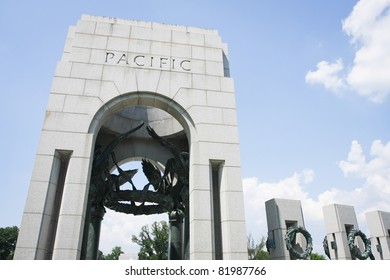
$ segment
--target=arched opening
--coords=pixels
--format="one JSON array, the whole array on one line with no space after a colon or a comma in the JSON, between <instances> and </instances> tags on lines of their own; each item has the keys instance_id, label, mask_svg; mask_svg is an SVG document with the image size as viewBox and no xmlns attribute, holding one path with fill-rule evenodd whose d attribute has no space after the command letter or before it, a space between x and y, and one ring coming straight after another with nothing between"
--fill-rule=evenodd
<instances>
[{"instance_id":1,"label":"arched opening","mask_svg":"<svg viewBox=\"0 0 390 280\"><path fill-rule=\"evenodd\" d=\"M94 136L94 161L92 165L90 189L87 208L81 257L83 259L94 259L98 256L89 252L95 252L99 243L101 228L101 219L107 215L107 219L103 224L103 234L115 234L115 231L125 231L130 227L135 229L121 236L127 237L127 242L131 246L131 235L138 235L140 227L153 221L167 220L168 212L164 212L167 207L161 207L157 210L150 210L151 204L146 201L146 203L131 201L118 203L118 207L111 208L118 212L124 212L135 215L148 215L147 219L143 218L141 222L135 223L127 222L138 218L134 218L123 213L119 221L115 220L119 215L106 207L97 211L94 206L99 199L101 205L106 204L107 190L103 191L105 198L97 198L100 194L96 194L96 168L95 163L98 153L108 151L105 155L104 167L98 173L105 190L110 183L108 190L112 192L111 187L111 177L119 178L122 173L137 169L139 171L130 176L124 175L122 179L125 178L131 186L123 187L128 189L128 193L140 193L143 189L149 196L153 189L152 182L141 166L142 159L146 159L161 171L159 176L164 177L164 166L175 157L171 150L152 137L148 127L152 128L157 136L181 153L189 154L189 146L190 132L193 126L191 119L185 110L179 105L167 97L152 93L141 93L137 92L119 96L106 103L97 113L90 127L90 131ZM187 240L183 242L188 244L189 224L188 208L185 223ZM172 177L170 184L171 188L179 180ZM109 232L108 228L117 226L121 223L123 230L119 227ZM149 217L150 213L155 215L158 211L161 216ZM122 187L116 187L114 197ZM100 222L92 222L99 215ZM120 208L132 209L127 211L117 210ZM105 248L103 253L107 254L109 249ZM119 174L114 174L119 170L123 171ZM177 209L178 204L173 203ZM103 240L108 240L106 235ZM181 202L180 207L185 204ZM136 255L133 250L132 255ZM114 246L122 246L118 244Z\"/></svg>"},{"instance_id":2,"label":"arched opening","mask_svg":"<svg viewBox=\"0 0 390 280\"><path fill-rule=\"evenodd\" d=\"M162 221L168 223L168 216L166 213L158 214L135 216L126 214L109 209L107 209L102 222L99 246L99 251L106 256L110 253L114 247L119 246L124 254L125 255L120 256L124 259L138 259L138 254L140 250L140 246L132 242L132 236L134 235L138 238L143 226L148 226L149 230L154 222L160 223ZM132 180L136 187L141 189L148 184L148 180L142 170L142 163L140 158L131 158L130 161L118 164L122 170L138 170ZM121 190L132 190L132 185L128 182L121 186ZM111 173L118 175L118 171L115 168Z\"/></svg>"}]
</instances>

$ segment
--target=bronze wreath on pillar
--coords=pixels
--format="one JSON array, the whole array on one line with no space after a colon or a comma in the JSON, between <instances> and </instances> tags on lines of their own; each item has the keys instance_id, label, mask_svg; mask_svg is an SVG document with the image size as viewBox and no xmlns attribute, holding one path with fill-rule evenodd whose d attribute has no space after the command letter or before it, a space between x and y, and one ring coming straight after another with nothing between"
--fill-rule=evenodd
<instances>
[{"instance_id":1,"label":"bronze wreath on pillar","mask_svg":"<svg viewBox=\"0 0 390 280\"><path fill-rule=\"evenodd\" d=\"M300 259L307 259L310 255L313 249L312 238L309 232L302 227L300 226L298 227L290 227L288 228L285 236L285 240L287 249L295 258ZM307 243L306 250L301 253L299 252L293 247L293 243L295 239L297 233L301 233L305 238Z\"/></svg>"},{"instance_id":2,"label":"bronze wreath on pillar","mask_svg":"<svg viewBox=\"0 0 390 280\"><path fill-rule=\"evenodd\" d=\"M353 229L349 234L348 237L348 245L352 255L361 260L366 260L369 256L372 261L376 258L372 255L371 246L371 242L362 231ZM359 248L355 245L354 241L356 236L360 236L364 243L365 247L365 249L363 253L360 252Z\"/></svg>"}]
</instances>

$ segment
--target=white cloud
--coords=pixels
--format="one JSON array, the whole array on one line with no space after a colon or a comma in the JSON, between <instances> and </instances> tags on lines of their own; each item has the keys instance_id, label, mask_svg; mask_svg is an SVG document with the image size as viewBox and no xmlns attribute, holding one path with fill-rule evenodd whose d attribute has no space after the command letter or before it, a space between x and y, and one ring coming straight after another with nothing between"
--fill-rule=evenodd
<instances>
[{"instance_id":1,"label":"white cloud","mask_svg":"<svg viewBox=\"0 0 390 280\"><path fill-rule=\"evenodd\" d=\"M340 161L339 165L345 176L354 176L366 179L364 187L371 190L374 190L380 194L385 195L390 195L390 142L384 144L379 140L374 140L371 146L370 151L371 160L367 161L361 146L357 141L352 141L351 148L346 161Z\"/></svg>"},{"instance_id":2,"label":"white cloud","mask_svg":"<svg viewBox=\"0 0 390 280\"><path fill-rule=\"evenodd\" d=\"M381 102L390 92L390 80L389 76L390 70L390 15L389 11L390 5L390 0L382 0L378 1L366 0L360 0L355 6L351 14L343 21L343 29L351 38L351 42L359 46L359 48L355 54L353 66L347 77L348 84L359 94L366 97L375 102Z\"/></svg>"},{"instance_id":3,"label":"white cloud","mask_svg":"<svg viewBox=\"0 0 390 280\"><path fill-rule=\"evenodd\" d=\"M325 88L334 92L339 92L345 87L344 80L339 77L341 72L344 68L343 64L342 59L338 59L335 63L330 63L326 61L322 61L317 64L317 69L314 71L309 71L306 75L305 79L307 83L316 84L322 84Z\"/></svg>"},{"instance_id":4,"label":"white cloud","mask_svg":"<svg viewBox=\"0 0 390 280\"><path fill-rule=\"evenodd\" d=\"M350 38L351 42L356 49L354 60L348 73L342 75L341 71L343 68L340 63L330 63L326 61L321 61L317 66L317 70L308 72L305 80L309 83L318 83L323 85L328 89L336 92L342 88L337 85L346 85L349 89L358 94L365 97L374 102L381 103L390 93L390 31L390 0L360 0L354 7L352 12L343 22L342 26L343 30Z\"/></svg>"},{"instance_id":5,"label":"white cloud","mask_svg":"<svg viewBox=\"0 0 390 280\"><path fill-rule=\"evenodd\" d=\"M357 141L353 141L351 145L351 147L350 151L348 155L347 161L340 161L339 166L343 172L345 177L347 177L349 173L354 173L358 172L362 170L365 164L365 157L363 153L362 147L360 145Z\"/></svg>"},{"instance_id":6,"label":"white cloud","mask_svg":"<svg viewBox=\"0 0 390 280\"><path fill-rule=\"evenodd\" d=\"M362 148L358 141L354 140L351 145L350 151L348 157L346 161L340 161L339 166L347 177L350 173L360 177L368 178L374 175L380 175L382 176L387 174L389 170L390 162L390 142L384 144L379 140L375 140L372 144L370 149L370 153L371 159L367 163L366 157Z\"/></svg>"},{"instance_id":7,"label":"white cloud","mask_svg":"<svg viewBox=\"0 0 390 280\"><path fill-rule=\"evenodd\" d=\"M388 9L390 5L390 0L360 0L353 8L352 12L350 14L343 22L343 29L348 35L352 37L352 41L355 42L359 40L367 41L371 37L371 33L373 26L388 16Z\"/></svg>"},{"instance_id":8,"label":"white cloud","mask_svg":"<svg viewBox=\"0 0 390 280\"><path fill-rule=\"evenodd\" d=\"M381 141L377 140L372 143L369 156L365 155L364 151L358 141L353 141L346 160L340 161L339 166L341 170L347 178L356 176L361 179L361 184L350 190L345 189L341 186L327 190L316 196L310 195L310 188L314 181L314 170L306 169L301 172L297 172L289 177L282 179L277 182L261 182L256 178L248 178L243 180L247 226L247 231L258 238L262 236L267 236L267 225L265 209L265 201L274 198L295 199L301 201L306 228L312 234L316 252L323 254L322 243L323 238L326 232L323 218L322 207L334 203L354 206L358 220L360 229L369 234L366 224L365 217L365 213L371 211L378 210L390 212L390 142L384 145Z\"/></svg>"},{"instance_id":9,"label":"white cloud","mask_svg":"<svg viewBox=\"0 0 390 280\"><path fill-rule=\"evenodd\" d=\"M310 183L314 180L315 174L313 170L311 169L304 169L302 173L303 177L303 182L306 184Z\"/></svg>"}]
</instances>

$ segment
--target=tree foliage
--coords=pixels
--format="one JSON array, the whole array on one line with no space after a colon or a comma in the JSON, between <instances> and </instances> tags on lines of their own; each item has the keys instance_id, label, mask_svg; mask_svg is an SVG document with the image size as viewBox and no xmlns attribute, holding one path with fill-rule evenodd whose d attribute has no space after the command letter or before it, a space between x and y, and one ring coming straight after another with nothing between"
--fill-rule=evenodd
<instances>
[{"instance_id":1,"label":"tree foliage","mask_svg":"<svg viewBox=\"0 0 390 280\"><path fill-rule=\"evenodd\" d=\"M10 227L0 228L0 260L12 260L13 258L16 245L17 238L18 236L19 230L17 226L12 226L14 227Z\"/></svg>"},{"instance_id":2,"label":"tree foliage","mask_svg":"<svg viewBox=\"0 0 390 280\"><path fill-rule=\"evenodd\" d=\"M270 259L270 255L265 251L264 250L266 244L265 237L262 237L260 241L257 244L251 234L247 237L248 260L268 260Z\"/></svg>"},{"instance_id":3,"label":"tree foliage","mask_svg":"<svg viewBox=\"0 0 390 280\"><path fill-rule=\"evenodd\" d=\"M117 246L113 248L110 254L106 255L107 256L102 255L101 259L106 260L119 260L119 256L124 253L121 248L120 246Z\"/></svg>"},{"instance_id":4,"label":"tree foliage","mask_svg":"<svg viewBox=\"0 0 390 280\"><path fill-rule=\"evenodd\" d=\"M154 222L150 230L148 225L143 226L137 238L134 234L132 237L132 242L137 244L141 247L137 257L141 260L168 260L168 245L169 231L167 223L164 220L159 222Z\"/></svg>"},{"instance_id":5,"label":"tree foliage","mask_svg":"<svg viewBox=\"0 0 390 280\"><path fill-rule=\"evenodd\" d=\"M322 255L317 253L312 253L310 256L310 260L326 260L325 256Z\"/></svg>"}]
</instances>

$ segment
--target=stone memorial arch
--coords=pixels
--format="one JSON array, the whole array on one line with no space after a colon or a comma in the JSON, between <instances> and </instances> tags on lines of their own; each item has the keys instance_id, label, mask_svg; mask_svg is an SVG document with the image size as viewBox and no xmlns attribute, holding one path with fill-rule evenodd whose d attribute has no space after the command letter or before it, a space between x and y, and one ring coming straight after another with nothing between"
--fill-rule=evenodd
<instances>
[{"instance_id":1,"label":"stone memorial arch","mask_svg":"<svg viewBox=\"0 0 390 280\"><path fill-rule=\"evenodd\" d=\"M88 247L96 247L99 239L99 221L104 213L91 209L91 196L97 199L93 190L95 173L102 151L106 151L103 171L100 175L110 182L117 182L111 172L125 162L144 159L162 175L174 153L167 146L167 142L178 150L189 154L187 185L180 194L187 192L188 201L175 204L186 204L184 222L184 259L247 259L244 211L234 85L229 75L227 48L216 31L189 27L95 16L83 15L75 26L70 27L62 57L57 66L50 94L15 253L15 259L76 259L94 258L93 254L88 257ZM126 207L134 209L139 206L142 199L132 197ZM122 170L126 181L137 175L130 170ZM145 186L135 186L141 193ZM173 227L177 226L175 218L171 218ZM145 192L154 192L150 185ZM171 180L180 181L180 175ZM119 183L114 191L121 190Z\"/></svg>"}]
</instances>

